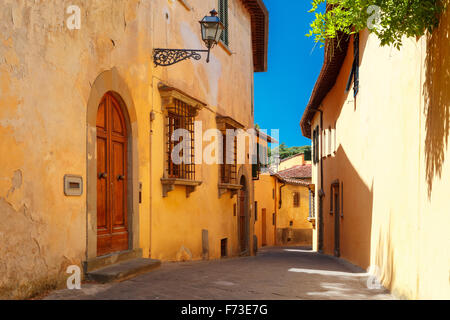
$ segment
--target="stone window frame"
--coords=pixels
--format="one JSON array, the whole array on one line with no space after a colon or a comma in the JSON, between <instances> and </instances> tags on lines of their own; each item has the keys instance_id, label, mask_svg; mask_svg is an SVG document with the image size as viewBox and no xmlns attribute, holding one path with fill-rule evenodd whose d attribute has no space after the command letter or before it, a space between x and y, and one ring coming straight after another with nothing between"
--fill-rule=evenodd
<instances>
[{"instance_id":1,"label":"stone window frame","mask_svg":"<svg viewBox=\"0 0 450 320\"><path fill-rule=\"evenodd\" d=\"M207 104L191 96L176 88L160 83L158 86L161 98L162 111L164 116L164 139L168 139L168 126L169 112L175 109L176 105L180 101L190 107L194 118L196 118L201 110L207 106ZM168 172L168 153L164 152L165 156L163 157L164 165L164 172L161 181L163 188L163 198L168 197L168 193L174 190L175 186L183 186L186 190L186 197L189 198L191 193L195 191L197 187L201 185L203 181L192 179L194 180L169 177ZM164 148L167 146L167 141L165 141Z\"/></svg>"}]
</instances>

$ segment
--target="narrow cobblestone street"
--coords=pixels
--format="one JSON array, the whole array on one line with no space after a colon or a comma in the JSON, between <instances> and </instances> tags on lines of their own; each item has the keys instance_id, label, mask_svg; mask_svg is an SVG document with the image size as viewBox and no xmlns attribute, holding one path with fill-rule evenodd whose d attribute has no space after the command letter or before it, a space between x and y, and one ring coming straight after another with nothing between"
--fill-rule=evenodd
<instances>
[{"instance_id":1,"label":"narrow cobblestone street","mask_svg":"<svg viewBox=\"0 0 450 320\"><path fill-rule=\"evenodd\" d=\"M289 247L291 248L267 248L259 251L257 257L248 257L206 262L164 263L160 269L123 282L103 285L99 284L84 284L81 290L63 290L52 293L44 299L77 299L120 299L155 300L180 299L199 300L204 299L219 300L258 300L262 299L273 300L344 299L370 299L381 300L392 299L391 295L385 290L371 290L367 288L367 277L362 270L334 258L315 253L303 248Z\"/></svg>"}]
</instances>

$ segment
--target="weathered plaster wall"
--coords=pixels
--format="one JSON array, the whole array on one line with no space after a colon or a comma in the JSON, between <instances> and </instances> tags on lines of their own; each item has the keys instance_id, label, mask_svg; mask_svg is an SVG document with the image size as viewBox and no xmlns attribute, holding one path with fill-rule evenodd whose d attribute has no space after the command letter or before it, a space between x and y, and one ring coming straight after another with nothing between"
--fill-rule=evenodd
<instances>
[{"instance_id":1,"label":"weathered plaster wall","mask_svg":"<svg viewBox=\"0 0 450 320\"><path fill-rule=\"evenodd\" d=\"M299 245L309 246L312 245L312 224L308 221L309 211L309 190L307 187L295 185L287 184L281 190L282 206L279 208L277 218L277 230L278 244ZM300 194L300 207L294 207L294 198L293 194L298 191Z\"/></svg>"},{"instance_id":2,"label":"weathered plaster wall","mask_svg":"<svg viewBox=\"0 0 450 320\"><path fill-rule=\"evenodd\" d=\"M232 54L222 46L218 46L211 50L211 63L205 64L205 54L201 63L188 61L166 68L157 67L153 71L152 98L152 109L156 114L156 119L152 123L151 148L151 195L152 199L151 216L151 238L142 242L145 252L149 252L153 258L165 260L202 259L202 230L208 230L209 240L209 259L220 259L220 239L228 238L230 256L239 254L237 216L233 216L233 206L238 203L236 196L231 199L229 192L218 198L219 169L218 165L196 165L196 179L203 182L190 197L186 199L184 187L176 187L166 199L162 197L162 186L160 180L163 176L165 140L161 132L164 132L164 118L158 88L160 82L177 88L206 103L207 107L202 110L196 120L202 121L203 132L212 128L217 128L216 119L218 114L230 117L244 125L246 129L253 127L252 100L253 67L250 17L240 1L230 1L230 49ZM189 0L188 3L192 10L188 10L178 1L161 1L152 3L154 47L185 48L199 49L204 47L200 38L200 27L198 22L213 8L217 8L216 1ZM245 166L250 198L247 205L250 219L253 205L253 185L250 165ZM248 227L253 228L252 219ZM252 248L251 238L248 248ZM205 147L211 142L205 142ZM254 233L249 229L249 235Z\"/></svg>"},{"instance_id":3,"label":"weathered plaster wall","mask_svg":"<svg viewBox=\"0 0 450 320\"><path fill-rule=\"evenodd\" d=\"M362 34L361 47L360 92L355 100L352 94L343 94L350 70L352 57L348 56L335 86L329 93L323 102L325 128L337 121L337 154L324 159L324 252L334 254L334 216L329 215L329 184L337 178L344 183L344 216L341 220L341 257L366 268L370 265L378 267L383 284L399 297L418 299L447 299L450 295L449 274L450 270L448 188L450 169L448 162L449 84L450 67L449 14L448 9L441 19L440 27L432 34L418 39L405 39L402 51L387 47L380 47L376 37ZM313 176L316 186L320 185L319 165L314 165ZM314 127L319 124L320 117L317 113L313 123ZM350 45L349 52L354 52Z\"/></svg>"},{"instance_id":4,"label":"weathered plaster wall","mask_svg":"<svg viewBox=\"0 0 450 320\"><path fill-rule=\"evenodd\" d=\"M275 246L275 227L273 224L273 214L278 212L278 206L277 197L278 193L277 186L277 178L268 174L261 174L258 180L254 182L255 188L255 200L258 204L258 218L255 224L255 234L258 240L258 248L262 247L263 233L262 227L263 223L263 216L262 211L266 208L266 218L265 222L266 228L266 246Z\"/></svg>"}]
</instances>

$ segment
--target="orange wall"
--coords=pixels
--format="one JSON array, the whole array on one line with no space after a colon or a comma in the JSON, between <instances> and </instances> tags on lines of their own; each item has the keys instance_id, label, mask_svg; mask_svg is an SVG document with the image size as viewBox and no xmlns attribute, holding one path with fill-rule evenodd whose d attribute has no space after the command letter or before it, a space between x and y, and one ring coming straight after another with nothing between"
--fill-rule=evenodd
<instances>
[{"instance_id":1,"label":"orange wall","mask_svg":"<svg viewBox=\"0 0 450 320\"><path fill-rule=\"evenodd\" d=\"M324 202L323 213L324 253L332 255L334 250L334 216L330 215L330 184L337 179L344 184L344 213L340 221L341 257L364 268L374 267L382 283L398 297L417 299L448 299L450 295L449 275L450 265L450 252L448 195L450 176L449 152L447 145L450 118L449 105L450 44L448 37L450 26L449 10L441 18L441 25L433 34L417 39L405 39L401 50L381 46L376 36L363 32L361 38L360 90L355 100L352 89L347 95L345 89L352 62L352 45L335 85L322 102L324 128L333 127L336 121L336 152L322 158L324 170ZM318 193L320 187L320 165L313 165L313 179ZM318 112L311 124L314 129L320 122L320 116ZM318 235L315 231L314 240L317 249ZM316 211L319 201L316 193Z\"/></svg>"},{"instance_id":2,"label":"orange wall","mask_svg":"<svg viewBox=\"0 0 450 320\"><path fill-rule=\"evenodd\" d=\"M277 179L269 174L261 174L259 180L254 182L255 190L255 201L257 202L258 212L258 218L255 222L254 228L255 230L255 234L258 239L258 247L260 248L262 245L262 221L263 217L262 212L265 208L267 213L265 222L266 224L266 234L267 246L275 246L275 226L273 226L273 214L278 212L277 202Z\"/></svg>"}]
</instances>

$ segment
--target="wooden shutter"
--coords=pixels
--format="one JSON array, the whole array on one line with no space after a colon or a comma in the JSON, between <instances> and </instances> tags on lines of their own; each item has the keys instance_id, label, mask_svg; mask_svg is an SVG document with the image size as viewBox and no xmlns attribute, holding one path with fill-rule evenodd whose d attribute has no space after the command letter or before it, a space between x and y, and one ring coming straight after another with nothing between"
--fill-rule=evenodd
<instances>
[{"instance_id":1,"label":"wooden shutter","mask_svg":"<svg viewBox=\"0 0 450 320\"><path fill-rule=\"evenodd\" d=\"M359 33L357 34L355 34L354 39L354 96L355 98L359 91Z\"/></svg>"},{"instance_id":2,"label":"wooden shutter","mask_svg":"<svg viewBox=\"0 0 450 320\"><path fill-rule=\"evenodd\" d=\"M296 208L300 206L300 196L299 192L295 192L294 195L294 207L296 207Z\"/></svg>"},{"instance_id":3,"label":"wooden shutter","mask_svg":"<svg viewBox=\"0 0 450 320\"><path fill-rule=\"evenodd\" d=\"M219 11L219 17L222 23L224 24L225 28L222 34L221 39L228 47L229 43L229 35L228 16L228 0L219 0L219 5L218 3Z\"/></svg>"},{"instance_id":4,"label":"wooden shutter","mask_svg":"<svg viewBox=\"0 0 450 320\"><path fill-rule=\"evenodd\" d=\"M341 217L345 216L344 215L344 184L342 181L341 186Z\"/></svg>"}]
</instances>

